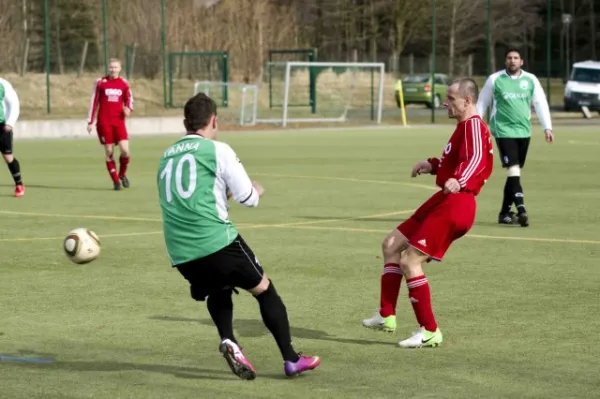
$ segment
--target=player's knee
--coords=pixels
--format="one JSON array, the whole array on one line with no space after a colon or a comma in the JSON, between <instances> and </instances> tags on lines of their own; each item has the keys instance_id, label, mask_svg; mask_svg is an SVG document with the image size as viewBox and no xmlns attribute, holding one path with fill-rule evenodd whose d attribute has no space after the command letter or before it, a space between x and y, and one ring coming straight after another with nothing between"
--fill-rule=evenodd
<instances>
[{"instance_id":1,"label":"player's knee","mask_svg":"<svg viewBox=\"0 0 600 399\"><path fill-rule=\"evenodd\" d=\"M268 290L268 289L270 285L271 284L269 279L266 274L263 274L262 278L258 285L248 291L253 295L255 296L259 295Z\"/></svg>"},{"instance_id":2,"label":"player's knee","mask_svg":"<svg viewBox=\"0 0 600 399\"><path fill-rule=\"evenodd\" d=\"M111 161L114 160L114 153L113 148L105 148L105 156L107 161Z\"/></svg>"},{"instance_id":3,"label":"player's knee","mask_svg":"<svg viewBox=\"0 0 600 399\"><path fill-rule=\"evenodd\" d=\"M382 252L384 256L388 256L399 255L406 247L406 240L399 232L395 231L389 235L383 240L382 245Z\"/></svg>"},{"instance_id":4,"label":"player's knee","mask_svg":"<svg viewBox=\"0 0 600 399\"><path fill-rule=\"evenodd\" d=\"M413 247L409 246L404 252L403 250L400 260L400 267L402 271L406 278L410 278L421 275L423 274L422 267L423 262L427 260L428 256Z\"/></svg>"},{"instance_id":5,"label":"player's knee","mask_svg":"<svg viewBox=\"0 0 600 399\"><path fill-rule=\"evenodd\" d=\"M520 166L518 165L514 165L507 168L507 176L510 177L516 177L520 176Z\"/></svg>"},{"instance_id":6,"label":"player's knee","mask_svg":"<svg viewBox=\"0 0 600 399\"><path fill-rule=\"evenodd\" d=\"M7 164L12 163L14 159L14 156L11 154L2 154L4 159Z\"/></svg>"}]
</instances>

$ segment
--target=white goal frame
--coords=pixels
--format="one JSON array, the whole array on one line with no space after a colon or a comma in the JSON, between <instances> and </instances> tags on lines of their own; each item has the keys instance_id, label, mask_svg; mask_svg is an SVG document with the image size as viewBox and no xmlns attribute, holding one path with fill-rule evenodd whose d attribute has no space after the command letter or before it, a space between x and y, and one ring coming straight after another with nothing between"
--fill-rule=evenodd
<instances>
[{"instance_id":1,"label":"white goal frame","mask_svg":"<svg viewBox=\"0 0 600 399\"><path fill-rule=\"evenodd\" d=\"M195 81L194 86L194 95L198 94L201 87L215 88L222 90L223 86L239 88L241 92L241 103L239 113L239 126L252 126L256 125L257 119L258 93L258 86L250 84L215 81L204 81ZM251 102L250 118L247 118L246 110L246 106L249 101ZM210 90L207 94L210 97Z\"/></svg>"},{"instance_id":2,"label":"white goal frame","mask_svg":"<svg viewBox=\"0 0 600 399\"><path fill-rule=\"evenodd\" d=\"M376 123L381 125L383 106L383 96L385 76L385 63L379 63L345 62L320 62L298 61L290 61L285 63L284 94L281 119L257 119L257 122L270 123L277 123L281 122L282 127L286 127L287 123L298 123L307 122L311 123L328 122L346 122L346 111L341 117L333 118L318 117L312 118L292 118L288 117L289 111L290 84L292 67L325 67L334 68L338 67L345 68L370 68L379 72L378 92L377 101L377 112Z\"/></svg>"}]
</instances>

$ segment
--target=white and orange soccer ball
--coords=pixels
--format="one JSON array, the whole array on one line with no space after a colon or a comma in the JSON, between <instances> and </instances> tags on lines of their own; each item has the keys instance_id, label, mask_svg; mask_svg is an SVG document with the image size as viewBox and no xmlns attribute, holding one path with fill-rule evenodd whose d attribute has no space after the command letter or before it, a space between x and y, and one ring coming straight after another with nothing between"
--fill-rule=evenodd
<instances>
[{"instance_id":1,"label":"white and orange soccer ball","mask_svg":"<svg viewBox=\"0 0 600 399\"><path fill-rule=\"evenodd\" d=\"M77 228L70 231L65 238L63 242L63 248L69 260L77 264L83 264L88 263L96 259L100 254L100 241L97 235L91 230L84 228Z\"/></svg>"}]
</instances>

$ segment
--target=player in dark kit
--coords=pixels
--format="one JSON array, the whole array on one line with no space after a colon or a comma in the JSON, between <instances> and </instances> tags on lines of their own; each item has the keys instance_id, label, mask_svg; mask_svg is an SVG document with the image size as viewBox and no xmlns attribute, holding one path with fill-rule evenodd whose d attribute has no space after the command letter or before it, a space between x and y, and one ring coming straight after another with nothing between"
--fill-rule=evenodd
<instances>
[{"instance_id":1,"label":"player in dark kit","mask_svg":"<svg viewBox=\"0 0 600 399\"><path fill-rule=\"evenodd\" d=\"M97 132L100 143L105 147L106 166L113 183L115 190L121 190L121 185L126 188L131 186L126 174L130 159L128 134L125 122L125 118L130 115L133 109L133 96L128 82L119 76L121 69L121 62L117 59L111 59L109 65L109 75L98 79L95 83L92 95L87 128L89 134L92 130L96 111L98 109L97 125ZM114 148L115 144L119 146L120 152L118 174L114 159Z\"/></svg>"},{"instance_id":2,"label":"player in dark kit","mask_svg":"<svg viewBox=\"0 0 600 399\"><path fill-rule=\"evenodd\" d=\"M476 106L478 91L476 83L470 79L459 79L448 86L445 104L449 117L457 120L457 127L445 147L441 158L432 158L417 163L412 171L412 178L424 173L436 175L436 185L442 188L416 210L414 214L390 233L384 241L382 246L385 265L381 281L380 308L373 317L363 320L363 326L393 332L396 328L396 305L402 278L406 278L409 299L420 327L410 338L399 342L400 347L407 348L433 347L442 344L443 338L432 311L430 288L422 267L423 263L433 260L441 261L444 255L453 242L466 234L472 227L476 212L476 197L491 174L493 167L493 147L489 129L477 114Z\"/></svg>"}]
</instances>

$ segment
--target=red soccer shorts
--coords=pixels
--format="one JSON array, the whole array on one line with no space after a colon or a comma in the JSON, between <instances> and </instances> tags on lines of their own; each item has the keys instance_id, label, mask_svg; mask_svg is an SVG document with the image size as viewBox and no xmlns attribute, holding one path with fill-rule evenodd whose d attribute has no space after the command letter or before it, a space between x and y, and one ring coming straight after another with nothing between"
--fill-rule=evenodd
<instances>
[{"instance_id":1,"label":"red soccer shorts","mask_svg":"<svg viewBox=\"0 0 600 399\"><path fill-rule=\"evenodd\" d=\"M475 219L476 209L475 196L471 193L461 192L454 194L445 194L441 189L420 206L412 216L396 228L408 239L409 244L434 260L441 261L444 255L452 243L466 234L471 228Z\"/></svg>"},{"instance_id":2,"label":"red soccer shorts","mask_svg":"<svg viewBox=\"0 0 600 399\"><path fill-rule=\"evenodd\" d=\"M98 136L100 143L104 145L113 144L117 144L123 140L128 140L128 135L125 123L123 122L112 122L100 123L100 121L97 125L97 130Z\"/></svg>"}]
</instances>

